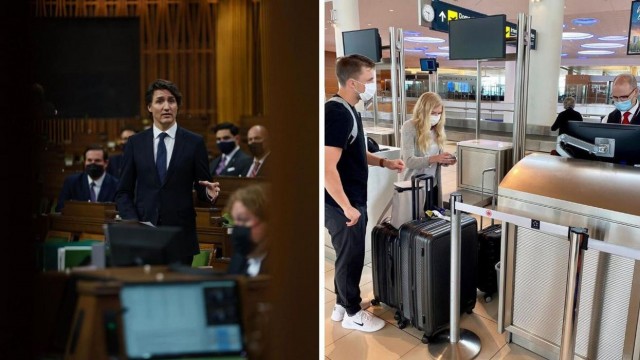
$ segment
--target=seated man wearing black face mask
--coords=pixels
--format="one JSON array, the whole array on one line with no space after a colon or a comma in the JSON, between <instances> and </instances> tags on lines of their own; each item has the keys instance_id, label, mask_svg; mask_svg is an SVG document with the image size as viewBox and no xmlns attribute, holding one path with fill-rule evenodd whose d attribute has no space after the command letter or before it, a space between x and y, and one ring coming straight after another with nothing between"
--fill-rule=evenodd
<instances>
[{"instance_id":1,"label":"seated man wearing black face mask","mask_svg":"<svg viewBox=\"0 0 640 360\"><path fill-rule=\"evenodd\" d=\"M266 273L265 259L268 253L267 228L267 214L266 209L268 188L264 185L251 185L235 191L230 198L225 212L230 213L234 223L234 227L231 236L233 252L228 270L228 274L253 276Z\"/></svg>"},{"instance_id":2,"label":"seated man wearing black face mask","mask_svg":"<svg viewBox=\"0 0 640 360\"><path fill-rule=\"evenodd\" d=\"M267 165L266 160L270 153L270 148L269 135L267 130L264 126L256 125L249 129L248 134L248 145L253 157L251 167L247 173L246 177L263 177L268 176L269 168Z\"/></svg>"},{"instance_id":3,"label":"seated man wearing black face mask","mask_svg":"<svg viewBox=\"0 0 640 360\"><path fill-rule=\"evenodd\" d=\"M217 124L213 129L216 137L216 145L222 154L211 161L210 166L210 172L212 176L245 176L252 163L251 157L242 151L239 146L240 137L238 127L233 124L228 122Z\"/></svg>"},{"instance_id":4,"label":"seated man wearing black face mask","mask_svg":"<svg viewBox=\"0 0 640 360\"><path fill-rule=\"evenodd\" d=\"M64 201L71 200L97 202L114 202L116 190L118 185L118 180L105 172L108 164L108 154L101 146L91 146L85 150L85 172L68 176L65 180L56 207L56 212L60 212L64 206Z\"/></svg>"}]
</instances>

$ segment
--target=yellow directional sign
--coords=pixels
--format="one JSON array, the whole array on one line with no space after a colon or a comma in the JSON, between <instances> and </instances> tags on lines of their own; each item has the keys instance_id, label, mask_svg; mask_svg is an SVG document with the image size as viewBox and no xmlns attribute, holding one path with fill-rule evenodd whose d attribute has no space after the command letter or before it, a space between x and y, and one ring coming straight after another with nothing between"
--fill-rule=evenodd
<instances>
[{"instance_id":1,"label":"yellow directional sign","mask_svg":"<svg viewBox=\"0 0 640 360\"><path fill-rule=\"evenodd\" d=\"M453 10L447 10L447 20L448 22L454 20L458 20L458 12Z\"/></svg>"}]
</instances>

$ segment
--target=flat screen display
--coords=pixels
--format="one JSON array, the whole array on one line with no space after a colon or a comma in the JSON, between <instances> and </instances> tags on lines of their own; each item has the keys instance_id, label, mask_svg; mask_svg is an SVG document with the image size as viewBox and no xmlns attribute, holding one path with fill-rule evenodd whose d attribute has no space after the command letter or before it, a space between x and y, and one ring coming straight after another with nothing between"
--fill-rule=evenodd
<instances>
[{"instance_id":1,"label":"flat screen display","mask_svg":"<svg viewBox=\"0 0 640 360\"><path fill-rule=\"evenodd\" d=\"M92 18L62 17L60 18L39 18L34 21L33 41L34 63L34 81L43 87L45 100L50 103L57 112L57 117L66 118L106 118L140 116L140 21L138 17L108 17Z\"/></svg>"},{"instance_id":2,"label":"flat screen display","mask_svg":"<svg viewBox=\"0 0 640 360\"><path fill-rule=\"evenodd\" d=\"M640 144L640 126L634 125L625 125L610 123L593 123L578 121L568 121L565 134L594 145L596 138L614 139L614 157L612 158L597 156L586 151L568 144L562 146L562 150L572 157L576 158L621 164L626 165L633 165L640 164L640 153L638 150L638 144ZM559 148L558 152L562 154Z\"/></svg>"},{"instance_id":3,"label":"flat screen display","mask_svg":"<svg viewBox=\"0 0 640 360\"><path fill-rule=\"evenodd\" d=\"M120 298L123 309L123 329L127 355L129 359L141 359L192 356L209 356L240 355L244 353L239 299L236 282L231 280L219 280L188 283L160 283L126 284L121 289Z\"/></svg>"},{"instance_id":4,"label":"flat screen display","mask_svg":"<svg viewBox=\"0 0 640 360\"><path fill-rule=\"evenodd\" d=\"M377 28L372 28L368 29L342 32L343 38L344 56L355 54L359 54L365 56L375 62L380 62L382 57L381 42L380 36Z\"/></svg>"},{"instance_id":5,"label":"flat screen display","mask_svg":"<svg viewBox=\"0 0 640 360\"><path fill-rule=\"evenodd\" d=\"M421 57L420 62L421 71L435 71L437 70L436 59L434 58L422 58Z\"/></svg>"},{"instance_id":6,"label":"flat screen display","mask_svg":"<svg viewBox=\"0 0 640 360\"><path fill-rule=\"evenodd\" d=\"M627 51L627 55L640 55L640 1L633 1L631 4L631 9L629 31Z\"/></svg>"},{"instance_id":7,"label":"flat screen display","mask_svg":"<svg viewBox=\"0 0 640 360\"><path fill-rule=\"evenodd\" d=\"M505 38L506 20L506 15L497 15L488 17L461 19L449 22L449 60L472 60L495 59L504 59L506 54L506 42Z\"/></svg>"}]
</instances>

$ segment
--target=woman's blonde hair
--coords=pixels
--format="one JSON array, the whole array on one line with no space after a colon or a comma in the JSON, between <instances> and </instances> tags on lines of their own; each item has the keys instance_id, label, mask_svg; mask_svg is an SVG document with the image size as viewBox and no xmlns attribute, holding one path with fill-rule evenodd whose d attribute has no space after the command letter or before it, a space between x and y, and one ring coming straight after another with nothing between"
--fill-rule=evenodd
<instances>
[{"instance_id":1,"label":"woman's blonde hair","mask_svg":"<svg viewBox=\"0 0 640 360\"><path fill-rule=\"evenodd\" d=\"M434 129L436 134L435 142L441 150L443 149L446 138L444 129L445 127L445 111L442 99L438 94L431 92L425 92L420 96L415 105L413 111L413 118L415 125L417 136L417 147L425 154L434 140L431 136L430 116L432 111L439 106L442 106L442 112L440 120Z\"/></svg>"},{"instance_id":2,"label":"woman's blonde hair","mask_svg":"<svg viewBox=\"0 0 640 360\"><path fill-rule=\"evenodd\" d=\"M231 213L231 209L235 202L240 202L252 213L259 219L262 221L268 221L268 213L267 209L268 195L269 190L267 185L255 184L237 189L230 197L225 208L225 213Z\"/></svg>"}]
</instances>

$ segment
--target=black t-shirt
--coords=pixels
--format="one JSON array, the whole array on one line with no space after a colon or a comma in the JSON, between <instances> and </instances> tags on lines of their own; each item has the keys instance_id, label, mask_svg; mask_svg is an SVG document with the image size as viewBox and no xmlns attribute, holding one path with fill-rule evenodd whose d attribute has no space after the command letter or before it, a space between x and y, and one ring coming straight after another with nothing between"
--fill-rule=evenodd
<instances>
[{"instance_id":1,"label":"black t-shirt","mask_svg":"<svg viewBox=\"0 0 640 360\"><path fill-rule=\"evenodd\" d=\"M343 149L342 153L337 165L337 169L341 180L344 191L352 206L365 206L367 201L367 191L368 169L366 157L366 145L362 121L360 116L354 107L350 107L356 117L356 122L358 129L358 133L356 139L350 145L349 142L353 124L353 118L351 114L343 104L333 101L329 101L325 103L325 146L337 147ZM334 206L339 206L335 201L328 193L325 188L325 203Z\"/></svg>"}]
</instances>

